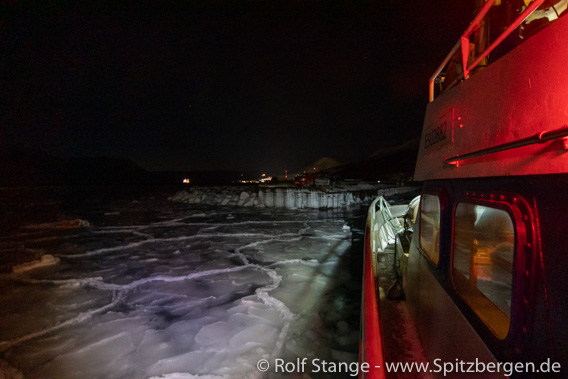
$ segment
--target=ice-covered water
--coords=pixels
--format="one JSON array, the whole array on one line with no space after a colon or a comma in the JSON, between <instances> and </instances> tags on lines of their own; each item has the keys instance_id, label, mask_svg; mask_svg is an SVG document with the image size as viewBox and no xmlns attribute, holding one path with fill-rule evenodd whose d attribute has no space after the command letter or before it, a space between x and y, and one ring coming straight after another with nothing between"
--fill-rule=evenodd
<instances>
[{"instance_id":1,"label":"ice-covered water","mask_svg":"<svg viewBox=\"0 0 568 379\"><path fill-rule=\"evenodd\" d=\"M273 369L264 374L256 368L259 359L292 361L303 358L349 363L357 360L360 278L351 269L359 265L359 258L351 255L352 240L360 240L361 230L353 226L364 214L352 209L338 211L255 209L236 207L210 207L167 202L167 193L133 191L110 196L109 189L83 191L63 189L21 192L4 189L0 241L0 359L33 378L144 378L153 377L192 378L196 377L229 378L280 377ZM348 377L344 374L307 375L307 377ZM283 375L287 377L306 377L299 373Z\"/></svg>"}]
</instances>

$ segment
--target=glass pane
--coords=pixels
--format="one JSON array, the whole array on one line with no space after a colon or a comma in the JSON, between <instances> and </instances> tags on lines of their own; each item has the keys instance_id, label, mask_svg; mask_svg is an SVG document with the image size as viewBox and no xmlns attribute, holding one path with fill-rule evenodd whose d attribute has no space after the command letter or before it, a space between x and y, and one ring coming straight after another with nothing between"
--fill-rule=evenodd
<instances>
[{"instance_id":1,"label":"glass pane","mask_svg":"<svg viewBox=\"0 0 568 379\"><path fill-rule=\"evenodd\" d=\"M461 203L456 207L455 220L453 270L456 289L478 315L495 333L501 339L507 335L509 327L511 304L514 245L515 237L513 223L508 213L502 210L474 204Z\"/></svg>"},{"instance_id":2,"label":"glass pane","mask_svg":"<svg viewBox=\"0 0 568 379\"><path fill-rule=\"evenodd\" d=\"M421 248L430 258L433 262L437 264L439 260L439 240L440 218L440 202L437 196L426 194L422 196L421 205L420 244Z\"/></svg>"}]
</instances>

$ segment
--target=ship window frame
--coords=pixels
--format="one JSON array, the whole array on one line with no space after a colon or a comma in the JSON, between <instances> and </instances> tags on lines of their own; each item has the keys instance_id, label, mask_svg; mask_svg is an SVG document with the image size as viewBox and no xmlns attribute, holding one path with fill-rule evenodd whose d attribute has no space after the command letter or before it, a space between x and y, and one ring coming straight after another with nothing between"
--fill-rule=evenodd
<instances>
[{"instance_id":1,"label":"ship window frame","mask_svg":"<svg viewBox=\"0 0 568 379\"><path fill-rule=\"evenodd\" d=\"M506 199L502 195L500 201L476 198L461 198L456 200L452 212L452 228L450 270L452 283L453 288L459 297L464 301L467 306L476 316L491 332L498 340L505 340L510 335L512 320L514 317L514 304L516 289L516 278L515 274L518 270L519 260L523 257L518 250L526 238L526 226L522 220L522 212L514 201ZM509 302L509 315L507 315L487 296L476 286L472 291L477 295L482 295L482 298L477 298L478 308L472 303L472 299L465 295L463 283L466 278L456 270L455 264L456 250L455 246L456 242L456 213L459 205L464 203L503 211L508 215L512 225L513 233L513 240L510 284L511 290ZM506 330L504 330L502 324L504 318L507 318ZM482 306L487 307L480 311ZM493 319L489 318L494 315Z\"/></svg>"},{"instance_id":2,"label":"ship window frame","mask_svg":"<svg viewBox=\"0 0 568 379\"><path fill-rule=\"evenodd\" d=\"M441 243L440 234L442 231L442 226L443 197L441 191L431 191L422 193L420 204L420 217L419 238L418 238L420 250L432 264L436 266L440 263L441 249ZM438 200L438 212L437 235L433 236L432 247L437 247L437 251L432 251L423 245L423 238L425 230L425 220L423 210L425 196L430 196Z\"/></svg>"}]
</instances>

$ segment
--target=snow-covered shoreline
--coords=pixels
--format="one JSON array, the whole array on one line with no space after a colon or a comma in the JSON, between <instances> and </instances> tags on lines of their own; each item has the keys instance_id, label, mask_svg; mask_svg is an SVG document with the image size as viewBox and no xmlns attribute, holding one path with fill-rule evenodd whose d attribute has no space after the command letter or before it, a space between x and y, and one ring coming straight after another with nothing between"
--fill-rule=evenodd
<instances>
[{"instance_id":1,"label":"snow-covered shoreline","mask_svg":"<svg viewBox=\"0 0 568 379\"><path fill-rule=\"evenodd\" d=\"M334 209L371 202L378 195L402 193L416 188L414 187L387 187L365 183L361 184L341 187L311 187L269 186L253 187L231 186L194 187L190 189L179 191L168 199L172 201L194 204L253 207L264 208L264 207L273 208L300 209L304 208L317 209Z\"/></svg>"}]
</instances>

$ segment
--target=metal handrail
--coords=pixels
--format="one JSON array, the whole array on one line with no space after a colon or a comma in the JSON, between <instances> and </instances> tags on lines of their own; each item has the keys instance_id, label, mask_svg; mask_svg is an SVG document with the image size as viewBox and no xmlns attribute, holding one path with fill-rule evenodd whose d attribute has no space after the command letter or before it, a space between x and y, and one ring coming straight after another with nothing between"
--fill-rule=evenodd
<instances>
[{"instance_id":1,"label":"metal handrail","mask_svg":"<svg viewBox=\"0 0 568 379\"><path fill-rule=\"evenodd\" d=\"M434 99L434 86L435 80L439 75L444 67L447 65L450 60L454 55L461 45L461 41L458 41L454 46L450 52L434 73L429 80L429 102L432 102Z\"/></svg>"},{"instance_id":2,"label":"metal handrail","mask_svg":"<svg viewBox=\"0 0 568 379\"><path fill-rule=\"evenodd\" d=\"M495 40L488 48L484 50L471 65L464 70L464 77L467 77L467 74L472 70L490 53L508 36L535 10L546 0L534 0L527 8L524 12L520 14L510 26L498 37Z\"/></svg>"},{"instance_id":3,"label":"metal handrail","mask_svg":"<svg viewBox=\"0 0 568 379\"><path fill-rule=\"evenodd\" d=\"M553 140L568 137L568 125L564 125L563 127L550 131L541 132L529 137L520 139L492 147L468 153L447 158L442 161L446 164L453 164L457 162L477 157L479 157L499 152L513 149L525 146L544 143Z\"/></svg>"},{"instance_id":4,"label":"metal handrail","mask_svg":"<svg viewBox=\"0 0 568 379\"><path fill-rule=\"evenodd\" d=\"M435 80L457 51L461 47L464 80L468 78L470 72L478 66L481 61L485 58L531 14L546 0L534 0L513 22L505 31L494 40L492 44L488 47L476 58L472 64L468 66L469 48L469 41L470 35L478 29L482 20L486 15L496 0L488 0L457 42L441 64L429 80L429 102L434 101L434 86Z\"/></svg>"}]
</instances>

